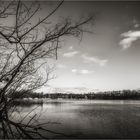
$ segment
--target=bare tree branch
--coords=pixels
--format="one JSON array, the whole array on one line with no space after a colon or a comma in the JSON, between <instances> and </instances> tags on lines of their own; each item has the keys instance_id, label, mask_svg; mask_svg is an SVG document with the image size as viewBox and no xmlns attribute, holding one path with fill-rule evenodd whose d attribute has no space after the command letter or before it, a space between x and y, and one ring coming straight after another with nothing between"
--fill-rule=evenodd
<instances>
[{"instance_id":1,"label":"bare tree branch","mask_svg":"<svg viewBox=\"0 0 140 140\"><path fill-rule=\"evenodd\" d=\"M34 126L31 122L33 122L37 115L33 115L25 125L21 121L18 123L11 120L11 113L13 113L16 108L12 108L12 102L14 101L17 92L26 90L31 91L35 90L47 84L48 81L55 78L52 74L54 68L49 65L48 60L52 58L58 59L58 50L61 46L62 38L69 36L79 37L83 32L82 26L90 23L93 19L93 15L77 22L72 21L70 18L67 18L62 21L56 21L56 24L52 24L52 22L48 21L57 11L62 5L64 1L59 2L57 6L49 13L45 17L39 18L33 24L32 19L37 15L40 10L40 4L37 2L31 2L27 6L25 1L14 1L14 0L10 2L4 2L4 5L0 7L0 62L0 120L0 124L2 136L1 138L7 139L16 138L34 138L34 136L41 138L47 138L42 135L41 131L49 132L49 133L65 135L65 134L58 133L51 130L47 130L39 125ZM12 18L14 22L10 24L6 25L2 23L4 19L6 24ZM30 112L23 119L23 120L27 117L29 117ZM15 96L11 97L9 95L14 94ZM41 27L43 27L44 31L41 31ZM45 65L46 69L41 68Z\"/></svg>"}]
</instances>

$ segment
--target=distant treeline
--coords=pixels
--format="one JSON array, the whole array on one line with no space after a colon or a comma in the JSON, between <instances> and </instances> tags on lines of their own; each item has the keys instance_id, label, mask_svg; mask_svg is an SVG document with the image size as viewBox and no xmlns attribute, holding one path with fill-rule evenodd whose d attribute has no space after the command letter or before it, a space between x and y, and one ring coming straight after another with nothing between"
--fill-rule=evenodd
<instances>
[{"instance_id":1,"label":"distant treeline","mask_svg":"<svg viewBox=\"0 0 140 140\"><path fill-rule=\"evenodd\" d=\"M32 98L47 98L56 99L60 98L65 99L140 99L140 90L123 90L121 91L112 91L102 92L94 93L94 92L82 94L66 93L55 93L51 94L49 93L43 94L43 92L41 93L34 92L28 91L24 91L16 92L12 94L10 94L10 97L13 97L15 99Z\"/></svg>"}]
</instances>

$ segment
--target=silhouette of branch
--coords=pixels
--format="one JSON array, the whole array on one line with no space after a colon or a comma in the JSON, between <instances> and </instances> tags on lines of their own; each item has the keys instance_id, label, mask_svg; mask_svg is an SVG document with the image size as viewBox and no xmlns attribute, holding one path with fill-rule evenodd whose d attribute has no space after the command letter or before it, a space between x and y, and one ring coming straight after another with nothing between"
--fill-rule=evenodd
<instances>
[{"instance_id":1,"label":"silhouette of branch","mask_svg":"<svg viewBox=\"0 0 140 140\"><path fill-rule=\"evenodd\" d=\"M64 1L60 1L54 9L44 17L41 19L33 21L33 19L38 13L40 9L40 4L37 2L32 2L28 5L23 1L15 1L13 0L1 10L0 6L0 23L3 19L8 23L11 17L15 21L9 25L0 24L0 62L1 60L0 67L0 123L2 135L2 138L6 139L17 138L33 138L36 136L43 139L48 137L43 136L42 131L65 136L69 136L62 133L60 133L44 128L40 125L33 125L32 123L36 118L38 119L36 114L31 117L26 124L22 124L24 120L29 117L33 110L27 113L19 123L11 120L11 114L15 112L16 107L13 107L12 104L15 99L17 92L23 91L27 88L29 92L35 90L45 85L50 80L55 78L52 75L54 68L50 66L47 62L48 59L53 58L58 59L58 50L61 46L62 38L69 36L79 37L83 32L82 26L87 24L93 20L93 15L77 22L72 21L70 18L67 18L62 21L58 22L50 27L51 22L47 22L57 11L62 5ZM44 25L44 33L39 29ZM41 68L46 64L46 70ZM11 97L10 98L10 93L11 94L16 95ZM41 76L40 70L43 74Z\"/></svg>"}]
</instances>

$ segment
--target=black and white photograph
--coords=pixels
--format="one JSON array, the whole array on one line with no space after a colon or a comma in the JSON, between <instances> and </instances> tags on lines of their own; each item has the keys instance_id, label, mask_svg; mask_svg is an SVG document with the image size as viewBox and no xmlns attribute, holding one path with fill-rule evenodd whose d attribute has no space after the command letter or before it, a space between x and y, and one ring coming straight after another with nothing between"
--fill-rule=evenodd
<instances>
[{"instance_id":1,"label":"black and white photograph","mask_svg":"<svg viewBox=\"0 0 140 140\"><path fill-rule=\"evenodd\" d=\"M90 0L22 0L0 0L0 139L140 139L140 1Z\"/></svg>"}]
</instances>

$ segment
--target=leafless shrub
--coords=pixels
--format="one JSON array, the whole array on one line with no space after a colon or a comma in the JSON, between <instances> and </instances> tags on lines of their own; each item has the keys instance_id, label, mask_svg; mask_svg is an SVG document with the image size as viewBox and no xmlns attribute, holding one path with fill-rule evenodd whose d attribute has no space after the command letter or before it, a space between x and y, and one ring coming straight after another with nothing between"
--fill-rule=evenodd
<instances>
[{"instance_id":1,"label":"leafless shrub","mask_svg":"<svg viewBox=\"0 0 140 140\"><path fill-rule=\"evenodd\" d=\"M7 139L12 138L33 138L36 136L42 138L46 138L40 132L40 130L49 132L56 133L52 131L45 129L39 125L31 125L31 122L36 118L36 114L32 116L26 124L19 122L15 122L10 119L10 113L8 112L13 112L15 108L11 108L11 105L10 105L14 98L8 98L9 94L17 91L28 90L35 90L46 84L49 80L54 78L51 74L54 68L49 66L47 60L51 58L57 58L57 51L61 46L61 42L63 37L68 36L80 37L83 31L82 25L86 24L93 20L92 16L82 19L77 22L74 22L69 18L64 19L54 24L50 23L50 18L56 13L63 3L63 1L57 3L59 4L53 10L44 17L41 17L35 20L34 21L34 17L37 16L41 9L41 5L37 2L31 2L27 3L23 1L17 1L13 0L8 2L0 1L0 132L2 137ZM42 69L44 65L47 69ZM26 117L30 114L29 112Z\"/></svg>"}]
</instances>

